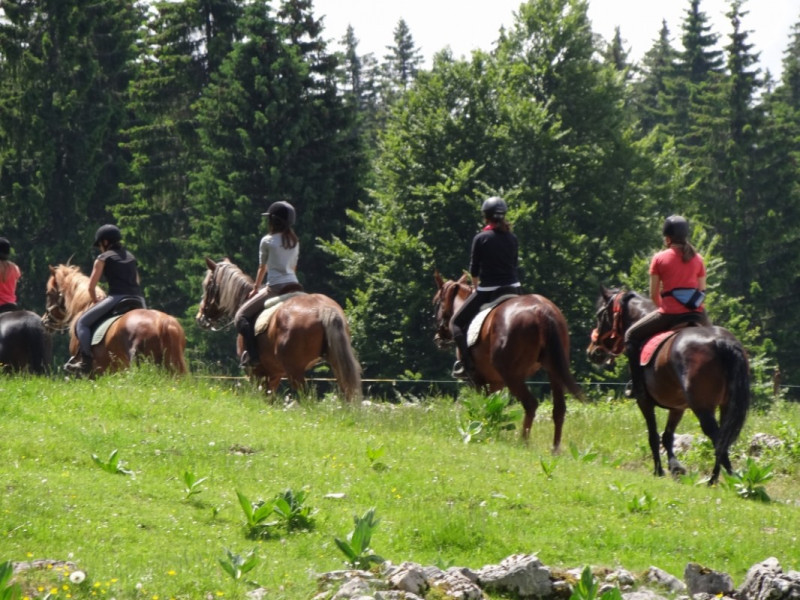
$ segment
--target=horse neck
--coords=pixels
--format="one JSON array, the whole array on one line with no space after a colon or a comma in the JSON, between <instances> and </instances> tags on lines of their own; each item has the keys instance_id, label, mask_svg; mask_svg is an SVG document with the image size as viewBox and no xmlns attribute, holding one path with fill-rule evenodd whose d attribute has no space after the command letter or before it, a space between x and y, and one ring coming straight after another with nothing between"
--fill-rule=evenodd
<instances>
[{"instance_id":1,"label":"horse neck","mask_svg":"<svg viewBox=\"0 0 800 600\"><path fill-rule=\"evenodd\" d=\"M638 321L642 318L656 309L655 305L650 299L634 294L625 304L625 314L628 322L625 324L628 326Z\"/></svg>"},{"instance_id":2,"label":"horse neck","mask_svg":"<svg viewBox=\"0 0 800 600\"><path fill-rule=\"evenodd\" d=\"M90 278L79 271L75 270L69 272L63 277L59 287L63 294L67 313L67 321L71 321L78 315L88 309L92 301L89 292L89 288ZM106 295L99 289L96 297L101 300Z\"/></svg>"},{"instance_id":3,"label":"horse neck","mask_svg":"<svg viewBox=\"0 0 800 600\"><path fill-rule=\"evenodd\" d=\"M218 307L225 313L230 316L234 315L238 309L246 300L249 293L253 290L254 284L253 280L232 263L222 263L217 269L215 275L217 278L218 294Z\"/></svg>"}]
</instances>

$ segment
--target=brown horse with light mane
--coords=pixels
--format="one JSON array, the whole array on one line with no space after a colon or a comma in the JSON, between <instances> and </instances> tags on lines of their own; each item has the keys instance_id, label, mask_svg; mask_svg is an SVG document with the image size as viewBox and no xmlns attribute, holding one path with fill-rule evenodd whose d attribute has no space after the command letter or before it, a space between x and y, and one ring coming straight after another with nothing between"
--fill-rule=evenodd
<instances>
[{"instance_id":1,"label":"brown horse with light mane","mask_svg":"<svg viewBox=\"0 0 800 600\"><path fill-rule=\"evenodd\" d=\"M351 346L349 328L345 315L339 304L325 295L305 293L289 297L279 304L265 331L256 337L259 349L259 364L251 370L255 377L265 379L267 392L274 393L285 376L294 390L305 386L305 372L324 359L330 364L340 389L347 401L361 397L361 367ZM219 323L227 319L232 321L237 310L247 298L254 285L253 280L238 267L227 259L218 262L205 258L208 270L203 283L203 295L196 318L197 324L204 328L219 329ZM242 352L242 337L237 336L238 354Z\"/></svg>"},{"instance_id":2,"label":"brown horse with light mane","mask_svg":"<svg viewBox=\"0 0 800 600\"><path fill-rule=\"evenodd\" d=\"M533 294L517 296L504 301L493 309L482 324L478 340L471 350L475 366L475 387L490 392L500 391L505 386L521 403L525 412L522 428L523 439L528 439L539 403L528 388L525 380L543 368L547 371L553 399L553 417L554 425L553 452L559 451L566 409L565 390L582 399L583 395L569 368L569 337L567 323L558 307L545 297ZM437 328L434 340L439 348L453 343L449 320L472 292L464 275L457 281L451 280L445 281L437 271L434 276L438 288L434 298Z\"/></svg>"},{"instance_id":3,"label":"brown horse with light mane","mask_svg":"<svg viewBox=\"0 0 800 600\"><path fill-rule=\"evenodd\" d=\"M184 331L177 319L160 311L147 309L135 309L124 313L110 326L101 343L92 346L94 375L127 368L136 360L146 358L174 372L182 374L187 372L184 354L186 343ZM75 334L75 324L79 316L92 305L89 290L90 278L81 272L78 266L72 265L50 266L51 273L46 287L46 313L42 321L50 329L70 329L70 351L74 356L78 351L78 340ZM105 298L105 293L98 287L96 293L98 299Z\"/></svg>"}]
</instances>

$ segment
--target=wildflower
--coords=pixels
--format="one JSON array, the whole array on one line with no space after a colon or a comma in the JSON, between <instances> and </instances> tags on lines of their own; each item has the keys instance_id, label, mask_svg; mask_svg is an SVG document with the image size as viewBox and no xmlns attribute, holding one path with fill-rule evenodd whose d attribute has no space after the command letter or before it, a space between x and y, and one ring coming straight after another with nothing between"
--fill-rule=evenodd
<instances>
[{"instance_id":1,"label":"wildflower","mask_svg":"<svg viewBox=\"0 0 800 600\"><path fill-rule=\"evenodd\" d=\"M85 580L86 576L84 572L80 570L77 570L70 573L69 578L72 583L76 584L80 584Z\"/></svg>"}]
</instances>

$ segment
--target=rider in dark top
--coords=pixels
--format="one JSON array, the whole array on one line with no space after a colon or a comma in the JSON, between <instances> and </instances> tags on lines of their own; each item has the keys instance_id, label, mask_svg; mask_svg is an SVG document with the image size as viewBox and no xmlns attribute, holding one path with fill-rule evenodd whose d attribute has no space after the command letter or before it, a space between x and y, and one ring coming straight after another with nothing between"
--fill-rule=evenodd
<instances>
[{"instance_id":1,"label":"rider in dark top","mask_svg":"<svg viewBox=\"0 0 800 600\"><path fill-rule=\"evenodd\" d=\"M521 293L518 271L518 241L506 220L507 206L503 199L495 196L487 199L482 205L481 209L486 225L473 239L471 248L470 273L475 287L472 293L453 316L450 325L460 358L454 365L452 374L454 377L471 379L474 372L474 366L467 343L467 330L471 321L478 313L482 305L504 295Z\"/></svg>"},{"instance_id":2,"label":"rider in dark top","mask_svg":"<svg viewBox=\"0 0 800 600\"><path fill-rule=\"evenodd\" d=\"M100 227L96 232L94 246L101 252L95 261L89 283L89 292L93 305L80 316L76 324L76 333L80 346L79 352L63 366L66 371L76 373L90 373L92 366L91 338L93 326L109 313L124 299L136 298L142 308L147 307L141 290L136 260L133 254L124 248L121 243L122 237L120 230L114 225L107 224ZM101 277L105 278L108 284L108 296L99 302L96 296L96 287Z\"/></svg>"}]
</instances>

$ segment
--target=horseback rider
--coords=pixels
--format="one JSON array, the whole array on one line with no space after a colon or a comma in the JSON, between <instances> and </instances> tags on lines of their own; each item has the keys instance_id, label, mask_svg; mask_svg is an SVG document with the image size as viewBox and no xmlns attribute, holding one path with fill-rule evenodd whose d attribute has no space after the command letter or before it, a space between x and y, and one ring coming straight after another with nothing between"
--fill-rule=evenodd
<instances>
[{"instance_id":1,"label":"horseback rider","mask_svg":"<svg viewBox=\"0 0 800 600\"><path fill-rule=\"evenodd\" d=\"M644 370L640 363L641 346L650 338L660 332L669 330L682 323L693 322L706 326L711 325L703 305L706 285L706 268L702 257L688 240L689 234L689 223L683 216L673 215L665 220L662 232L666 249L657 252L652 258L649 270L650 275L649 294L657 309L634 323L625 333L625 353L628 358L632 377L631 396L639 399L645 397Z\"/></svg>"},{"instance_id":2,"label":"horseback rider","mask_svg":"<svg viewBox=\"0 0 800 600\"><path fill-rule=\"evenodd\" d=\"M11 248L10 241L4 237L0 237L0 313L19 310L17 303L16 288L18 280L21 278L21 271L19 267L9 259Z\"/></svg>"},{"instance_id":3,"label":"horseback rider","mask_svg":"<svg viewBox=\"0 0 800 600\"><path fill-rule=\"evenodd\" d=\"M467 330L472 319L477 315L484 304L504 295L521 293L518 271L518 241L505 217L508 209L506 202L501 197L493 196L484 201L481 208L485 223L484 227L472 240L469 271L473 281L473 291L453 316L450 323L450 327L461 358L454 363L452 377L471 379L474 373L474 366L467 342Z\"/></svg>"},{"instance_id":4,"label":"horseback rider","mask_svg":"<svg viewBox=\"0 0 800 600\"><path fill-rule=\"evenodd\" d=\"M255 334L255 322L263 309L265 300L287 293L304 290L295 273L299 256L299 241L293 227L296 221L296 211L290 203L285 201L278 201L271 204L263 216L268 216L268 233L261 239L259 247L259 266L255 278L253 290L248 294L247 300L237 311L233 321L237 330L243 337L245 348L240 358L240 365L244 367L258 363L258 347ZM266 275L266 281L264 287L260 289Z\"/></svg>"},{"instance_id":5,"label":"horseback rider","mask_svg":"<svg viewBox=\"0 0 800 600\"><path fill-rule=\"evenodd\" d=\"M63 366L67 372L87 374L91 371L93 358L91 348L92 328L123 300L132 298L137 299L141 309L147 307L142 293L136 259L132 253L123 247L121 230L113 224L105 224L98 229L95 235L93 247L98 248L100 253L94 263L90 277L88 293L93 304L77 320L75 330L79 345L79 352ZM106 297L98 302L96 287L102 276L108 282L108 292Z\"/></svg>"}]
</instances>

